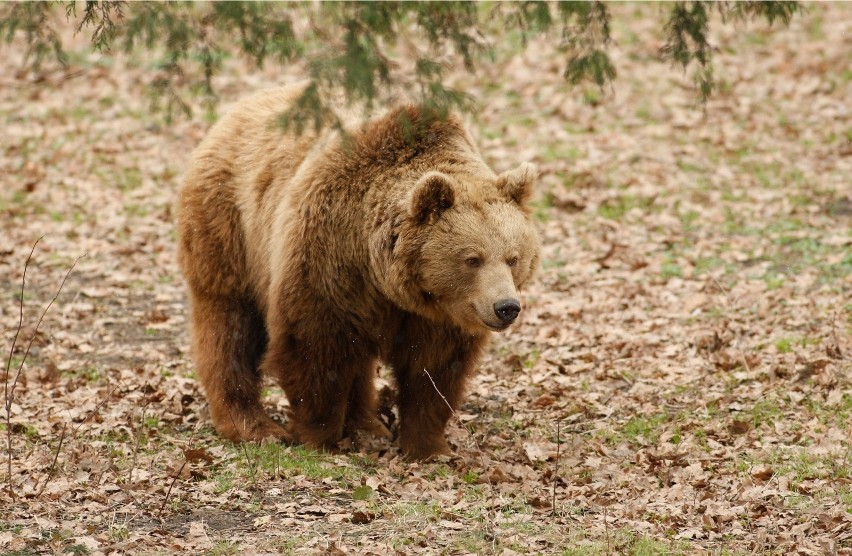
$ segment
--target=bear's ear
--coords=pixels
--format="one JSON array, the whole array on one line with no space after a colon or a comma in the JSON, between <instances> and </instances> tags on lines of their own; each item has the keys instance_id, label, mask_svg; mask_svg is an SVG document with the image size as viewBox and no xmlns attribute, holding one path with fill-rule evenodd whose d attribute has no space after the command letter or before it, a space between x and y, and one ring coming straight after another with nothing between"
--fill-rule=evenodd
<instances>
[{"instance_id":1,"label":"bear's ear","mask_svg":"<svg viewBox=\"0 0 852 556\"><path fill-rule=\"evenodd\" d=\"M536 166L531 163L523 163L516 168L505 172L499 175L496 184L497 189L506 196L511 201L523 207L531 196L534 184L538 176L538 172Z\"/></svg>"},{"instance_id":2,"label":"bear's ear","mask_svg":"<svg viewBox=\"0 0 852 556\"><path fill-rule=\"evenodd\" d=\"M418 224L430 223L437 219L442 213L453 205L455 198L453 186L448 176L440 172L431 171L423 175L414 186L409 203L409 213Z\"/></svg>"}]
</instances>

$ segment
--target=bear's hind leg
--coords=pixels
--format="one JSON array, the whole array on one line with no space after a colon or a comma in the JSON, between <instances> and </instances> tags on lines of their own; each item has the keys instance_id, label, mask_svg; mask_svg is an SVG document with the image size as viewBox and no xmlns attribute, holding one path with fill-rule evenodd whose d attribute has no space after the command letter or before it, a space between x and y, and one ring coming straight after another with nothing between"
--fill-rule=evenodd
<instances>
[{"instance_id":1,"label":"bear's hind leg","mask_svg":"<svg viewBox=\"0 0 852 556\"><path fill-rule=\"evenodd\" d=\"M233 441L259 441L265 438L287 438L285 429L266 414L261 405L261 375L258 367L266 342L266 334L262 318L253 303L240 300L205 296L193 296L191 301L192 319L191 334L198 374L205 391L214 425L221 435Z\"/></svg>"}]
</instances>

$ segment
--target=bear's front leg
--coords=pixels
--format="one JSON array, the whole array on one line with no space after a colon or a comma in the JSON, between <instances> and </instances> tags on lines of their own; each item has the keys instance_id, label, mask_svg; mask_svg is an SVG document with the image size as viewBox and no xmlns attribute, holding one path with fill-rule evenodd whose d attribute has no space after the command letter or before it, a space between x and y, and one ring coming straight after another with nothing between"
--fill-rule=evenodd
<instances>
[{"instance_id":1,"label":"bear's front leg","mask_svg":"<svg viewBox=\"0 0 852 556\"><path fill-rule=\"evenodd\" d=\"M351 400L356 384L374 372L374 359L360 347L360 343L344 331L336 330L331 321L318 318L316 313L311 317L317 317L316 327L294 326L283 326L277 329L270 328L270 340L262 365L263 369L277 377L290 402L290 418L287 429L296 441L317 449L333 450L342 438L349 407L353 404L361 408L360 400ZM298 337L293 329L298 329L304 334L306 329L318 331L309 337Z\"/></svg>"},{"instance_id":2,"label":"bear's front leg","mask_svg":"<svg viewBox=\"0 0 852 556\"><path fill-rule=\"evenodd\" d=\"M345 422L345 434L349 435L359 431L378 437L389 439L393 436L379 417L377 392L375 386L376 369L373 362L372 369L367 373L361 373L356 376L352 386Z\"/></svg>"},{"instance_id":3,"label":"bear's front leg","mask_svg":"<svg viewBox=\"0 0 852 556\"><path fill-rule=\"evenodd\" d=\"M411 317L398 334L392 353L392 364L398 385L398 402L400 414L400 447L406 456L413 459L425 459L434 455L447 454L451 451L445 437L444 432L447 422L460 404L468 377L472 374L486 338L470 335L458 329L437 325L417 317Z\"/></svg>"}]
</instances>

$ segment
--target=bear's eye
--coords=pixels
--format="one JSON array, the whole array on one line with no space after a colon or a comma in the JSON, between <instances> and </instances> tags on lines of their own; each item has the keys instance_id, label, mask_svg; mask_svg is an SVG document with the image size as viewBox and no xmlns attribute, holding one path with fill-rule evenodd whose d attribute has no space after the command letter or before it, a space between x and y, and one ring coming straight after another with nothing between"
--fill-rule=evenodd
<instances>
[{"instance_id":1,"label":"bear's eye","mask_svg":"<svg viewBox=\"0 0 852 556\"><path fill-rule=\"evenodd\" d=\"M514 256L510 258L506 260L506 262L509 267L513 267L517 264L518 260L518 256Z\"/></svg>"},{"instance_id":2,"label":"bear's eye","mask_svg":"<svg viewBox=\"0 0 852 556\"><path fill-rule=\"evenodd\" d=\"M477 268L481 266L482 264L482 259L479 257L468 257L465 262L469 268Z\"/></svg>"}]
</instances>

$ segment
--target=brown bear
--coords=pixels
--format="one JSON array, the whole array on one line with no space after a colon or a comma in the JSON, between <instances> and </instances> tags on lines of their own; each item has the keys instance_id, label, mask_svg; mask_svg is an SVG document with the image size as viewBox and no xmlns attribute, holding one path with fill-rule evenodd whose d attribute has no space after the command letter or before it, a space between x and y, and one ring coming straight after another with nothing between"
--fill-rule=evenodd
<instances>
[{"instance_id":1,"label":"brown bear","mask_svg":"<svg viewBox=\"0 0 852 556\"><path fill-rule=\"evenodd\" d=\"M266 91L242 101L215 125L193 155L179 199L179 260L190 290L192 348L216 430L235 441L273 437L329 449L355 429L390 436L378 416L374 379L379 360L391 368L398 388L399 446L409 457L419 459L450 451L443 430L490 335L511 325L521 309L518 292L534 272L539 256L540 242L526 206L536 177L529 163L497 176L483 161L458 115L428 119L418 107L404 106L343 133L336 131L285 133L276 119L300 97L306 84ZM287 394L291 411L286 429L265 414L260 401L262 372L275 376Z\"/></svg>"}]
</instances>

